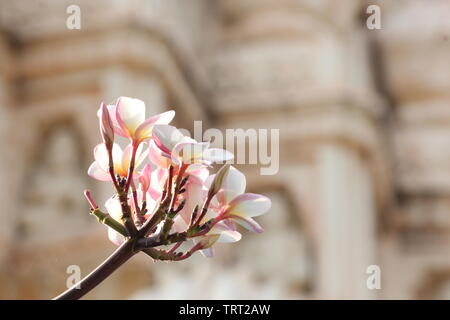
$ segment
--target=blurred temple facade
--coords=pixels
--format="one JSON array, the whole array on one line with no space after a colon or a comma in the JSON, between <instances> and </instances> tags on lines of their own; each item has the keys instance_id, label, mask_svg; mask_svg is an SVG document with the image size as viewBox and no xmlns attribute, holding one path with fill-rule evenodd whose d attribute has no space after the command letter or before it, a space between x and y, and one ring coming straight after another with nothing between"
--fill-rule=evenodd
<instances>
[{"instance_id":1,"label":"blurred temple facade","mask_svg":"<svg viewBox=\"0 0 450 320\"><path fill-rule=\"evenodd\" d=\"M198 256L181 263L154 263L144 255L136 257L86 297L93 299L142 298L305 299L450 298L450 19L450 3L445 0L399 0L395 1L319 0L0 0L0 139L2 146L0 161L0 298L48 299L65 290L69 265L79 265L83 277L115 249L107 239L105 229L91 217L81 191L90 187L99 203L110 195L112 188L87 177L86 170L92 160L92 148L100 141L96 111L101 101L111 102L121 94L145 100L150 115L172 108L176 111L175 125L192 130L194 120L202 120L203 128L243 128L280 129L280 167L277 175L260 175L260 164L237 166L248 176L248 190L268 195L274 201L270 213L258 219L267 231L262 234L246 234L240 243L219 247L214 260ZM380 5L382 30L369 30L366 25L368 4ZM374 264L381 268L381 290L367 289L367 268ZM78 5L81 10L81 30L66 28L69 5Z\"/></svg>"}]
</instances>

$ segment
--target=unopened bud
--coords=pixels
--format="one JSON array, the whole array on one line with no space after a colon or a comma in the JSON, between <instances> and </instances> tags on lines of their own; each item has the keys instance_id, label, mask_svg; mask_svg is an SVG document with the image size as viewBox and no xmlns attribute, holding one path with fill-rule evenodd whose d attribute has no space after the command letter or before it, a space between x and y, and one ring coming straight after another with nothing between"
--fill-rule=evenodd
<instances>
[{"instance_id":1,"label":"unopened bud","mask_svg":"<svg viewBox=\"0 0 450 320\"><path fill-rule=\"evenodd\" d=\"M112 150L113 145L114 141L114 129L112 121L107 107L105 103L103 101L102 103L98 113L100 125L100 130L104 144L108 150Z\"/></svg>"},{"instance_id":2,"label":"unopened bud","mask_svg":"<svg viewBox=\"0 0 450 320\"><path fill-rule=\"evenodd\" d=\"M91 195L90 190L84 190L84 194L92 209L94 210L98 208L98 207Z\"/></svg>"},{"instance_id":3,"label":"unopened bud","mask_svg":"<svg viewBox=\"0 0 450 320\"><path fill-rule=\"evenodd\" d=\"M227 164L223 166L222 166L216 174L211 184L208 194L208 199L211 199L220 189L225 179L228 174L230 166L231 165Z\"/></svg>"}]
</instances>

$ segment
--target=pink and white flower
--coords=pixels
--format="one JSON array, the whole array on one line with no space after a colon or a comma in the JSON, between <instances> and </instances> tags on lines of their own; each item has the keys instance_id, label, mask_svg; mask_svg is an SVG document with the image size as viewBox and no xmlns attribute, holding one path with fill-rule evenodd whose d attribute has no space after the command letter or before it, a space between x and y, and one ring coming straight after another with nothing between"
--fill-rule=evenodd
<instances>
[{"instance_id":1,"label":"pink and white flower","mask_svg":"<svg viewBox=\"0 0 450 320\"><path fill-rule=\"evenodd\" d=\"M217 214L216 220L229 220L237 223L249 230L260 233L264 231L263 229L253 218L261 215L265 213L270 209L271 205L270 199L262 195L251 193L245 193L246 183L245 177L242 173L232 166L231 165L229 171L222 184L222 186L211 202L211 207ZM208 178L207 184L209 187L214 178L214 174Z\"/></svg>"},{"instance_id":2,"label":"pink and white flower","mask_svg":"<svg viewBox=\"0 0 450 320\"><path fill-rule=\"evenodd\" d=\"M95 160L88 169L88 174L95 179L102 181L111 181L111 176L109 172L109 158L108 151L104 143L97 145L94 149L94 158ZM128 173L133 146L130 144L122 151L121 147L118 144L114 143L112 149L112 154L115 174L117 174L122 177L126 177ZM138 167L144 160L147 156L148 150L143 151L144 144L140 144L136 153L136 167ZM140 174L135 174L133 178L138 178Z\"/></svg>"},{"instance_id":3,"label":"pink and white flower","mask_svg":"<svg viewBox=\"0 0 450 320\"><path fill-rule=\"evenodd\" d=\"M169 125L155 125L153 129L153 137L155 144L159 149L160 153L152 147L151 152L151 160L157 162L156 164L161 164L161 156L171 160L170 163L176 166L180 166L182 164L193 165L191 164L207 165L230 160L234 157L232 153L226 150L217 148L210 148L210 142L198 142L195 140L182 134L177 128Z\"/></svg>"},{"instance_id":4,"label":"pink and white flower","mask_svg":"<svg viewBox=\"0 0 450 320\"><path fill-rule=\"evenodd\" d=\"M145 120L145 113L146 109L145 104L142 100L126 97L119 97L115 105L109 105L107 106L114 128L115 132L119 135L130 139L137 144L152 137L152 130L155 124L167 124L171 122L176 113L172 110L159 114L153 116Z\"/></svg>"}]
</instances>

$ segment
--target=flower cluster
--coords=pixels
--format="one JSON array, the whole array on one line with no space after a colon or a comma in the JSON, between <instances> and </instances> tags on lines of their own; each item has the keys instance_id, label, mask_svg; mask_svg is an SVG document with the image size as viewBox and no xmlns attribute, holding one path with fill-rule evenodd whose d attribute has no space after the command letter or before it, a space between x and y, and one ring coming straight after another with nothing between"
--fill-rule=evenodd
<instances>
[{"instance_id":1,"label":"flower cluster","mask_svg":"<svg viewBox=\"0 0 450 320\"><path fill-rule=\"evenodd\" d=\"M175 111L170 111L145 119L145 104L140 100L121 96L114 105L101 104L98 114L103 142L94 148L94 161L88 169L88 174L97 180L112 182L115 188L115 194L105 202L106 213L100 210L88 190L85 194L91 206L91 212L103 223L108 226L109 239L118 246L128 240L135 241L134 248L143 251L154 259L176 261L186 259L198 250L208 257L213 255L213 245L217 242L234 242L240 240L241 234L237 231L236 223L253 232L263 232L262 228L253 218L270 210L271 202L266 196L245 192L246 186L245 176L232 166L225 164L214 174L209 173L215 163L223 163L233 159L233 154L223 149L211 148L209 142L199 142L185 135L179 130L169 124L175 116ZM129 144L122 149L115 141L116 134L129 139Z\"/></svg>"}]
</instances>

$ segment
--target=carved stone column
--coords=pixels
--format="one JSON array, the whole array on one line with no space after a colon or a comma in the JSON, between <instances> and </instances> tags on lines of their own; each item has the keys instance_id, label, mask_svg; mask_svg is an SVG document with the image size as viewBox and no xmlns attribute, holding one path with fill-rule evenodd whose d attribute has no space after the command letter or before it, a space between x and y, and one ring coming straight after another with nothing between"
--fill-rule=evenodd
<instances>
[{"instance_id":1,"label":"carved stone column","mask_svg":"<svg viewBox=\"0 0 450 320\"><path fill-rule=\"evenodd\" d=\"M366 267L376 263L376 214L387 200L386 162L381 145L378 119L383 113L383 105L374 88L368 57L366 36L358 21L362 9L360 1L345 1L345 5L334 1L230 1L226 0L221 2L224 10L223 36L227 41L217 54L212 65L212 73L216 81L214 109L218 125L223 128L266 128L280 129L280 170L278 175L259 177L257 171L252 177L253 181L284 185L296 200L296 209L306 223L305 228L313 241L317 254L316 269L317 275L313 297L328 298L370 298L374 295L366 287Z\"/></svg>"},{"instance_id":2,"label":"carved stone column","mask_svg":"<svg viewBox=\"0 0 450 320\"><path fill-rule=\"evenodd\" d=\"M449 29L450 2L444 0L430 1L413 0L389 2L379 1L382 11L382 29L378 32L384 66L385 81L395 109L394 137L395 145L395 175L397 194L397 210L389 215L396 236L387 241L384 252L387 298L415 298L419 297L436 298L449 298L444 293L440 296L438 283L444 285L448 280L450 236L450 66L449 58L450 50Z\"/></svg>"}]
</instances>

